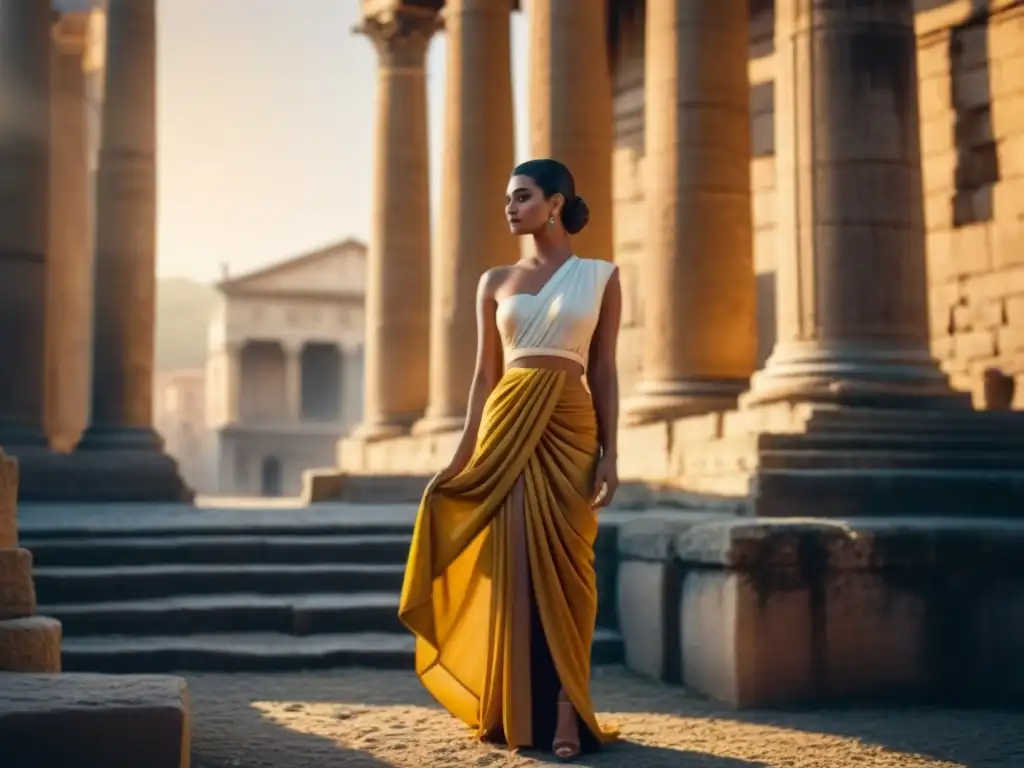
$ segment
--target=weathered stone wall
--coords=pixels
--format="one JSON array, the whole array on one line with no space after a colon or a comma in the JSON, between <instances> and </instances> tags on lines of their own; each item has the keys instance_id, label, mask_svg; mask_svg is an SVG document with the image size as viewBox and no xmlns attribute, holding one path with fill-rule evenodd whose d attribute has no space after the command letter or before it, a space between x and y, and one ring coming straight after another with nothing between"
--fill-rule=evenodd
<instances>
[{"instance_id":1,"label":"weathered stone wall","mask_svg":"<svg viewBox=\"0 0 1024 768\"><path fill-rule=\"evenodd\" d=\"M920 106L933 350L959 388L980 394L981 371L995 365L1019 377L1016 407L1024 407L1024 4L1019 0L991 0L988 15L978 16L971 8L977 4L958 0L918 0ZM640 373L642 317L636 308L641 300L638 276L644 250L646 219L643 212L643 117L644 37L642 12L621 17L617 32L614 76L616 132L614 180L616 258L621 268L625 297L620 363L623 392L628 392ZM758 296L759 363L764 362L774 342L775 183L773 113L773 14L770 2L752 2L750 51L753 215Z\"/></svg>"}]
</instances>

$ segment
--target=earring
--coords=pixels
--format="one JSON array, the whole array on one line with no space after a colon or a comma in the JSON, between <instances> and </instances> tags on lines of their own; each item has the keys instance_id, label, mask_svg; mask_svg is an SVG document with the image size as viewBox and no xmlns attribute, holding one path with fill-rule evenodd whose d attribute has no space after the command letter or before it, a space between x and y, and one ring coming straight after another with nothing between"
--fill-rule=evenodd
<instances>
[{"instance_id":1,"label":"earring","mask_svg":"<svg viewBox=\"0 0 1024 768\"><path fill-rule=\"evenodd\" d=\"M553 229L555 224L555 220L553 215L549 216L548 223L548 227L549 229Z\"/></svg>"}]
</instances>

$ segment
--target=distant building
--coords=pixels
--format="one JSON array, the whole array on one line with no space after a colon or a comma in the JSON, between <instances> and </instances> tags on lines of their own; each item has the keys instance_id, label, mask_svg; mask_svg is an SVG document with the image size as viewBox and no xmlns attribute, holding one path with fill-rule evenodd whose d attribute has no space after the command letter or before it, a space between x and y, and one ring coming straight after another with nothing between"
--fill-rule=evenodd
<instances>
[{"instance_id":1,"label":"distant building","mask_svg":"<svg viewBox=\"0 0 1024 768\"><path fill-rule=\"evenodd\" d=\"M245 275L225 279L217 285L224 298L211 323L206 378L207 407L212 434L218 493L228 495L295 495L300 489L303 469L336 465L336 442L362 419L366 245L350 239Z\"/></svg>"},{"instance_id":2,"label":"distant building","mask_svg":"<svg viewBox=\"0 0 1024 768\"><path fill-rule=\"evenodd\" d=\"M211 483L212 479L209 457L209 432L206 415L205 396L205 373L202 369L171 372L159 374L154 378L154 399L153 403L154 425L165 441L165 451L178 461L180 474L188 485L198 492L207 493L212 490Z\"/></svg>"}]
</instances>

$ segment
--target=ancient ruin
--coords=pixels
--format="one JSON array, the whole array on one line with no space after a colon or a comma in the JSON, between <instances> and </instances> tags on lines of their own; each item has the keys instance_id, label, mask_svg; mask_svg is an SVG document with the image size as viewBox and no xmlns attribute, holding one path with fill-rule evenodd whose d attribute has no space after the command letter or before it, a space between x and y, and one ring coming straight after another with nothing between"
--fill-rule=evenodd
<instances>
[{"instance_id":1,"label":"ancient ruin","mask_svg":"<svg viewBox=\"0 0 1024 768\"><path fill-rule=\"evenodd\" d=\"M1024 438L1019 381L1024 363L1024 5L1014 0L894 0L887 2L533 0L529 3L531 148L572 166L594 219L575 244L581 254L616 261L625 291L620 359L623 418L619 507L604 516L597 555L602 597L598 657L746 708L870 698L1021 705L1021 557L1024 552ZM370 663L408 668L411 650L398 633L393 606L411 522L406 508L325 519L316 506L254 518L186 508L192 497L152 426L156 0L0 0L0 98L17 106L29 140L0 141L0 163L12 177L0 189L0 446L20 463L0 458L0 669L0 734L61 731L72 747L138 749L138 766L188 764L188 700L182 679L59 674L64 621L64 668L153 672L177 664L234 668ZM453 451L466 400L475 334L471 294L479 271L517 255L494 201L514 158L509 29L512 0L363 0L360 31L379 56L374 212L366 272L364 413L361 425L337 446L338 466L308 474L308 500L412 500ZM443 202L434 242L429 208L426 49L442 29L448 40ZM18 546L14 487L24 501L102 501L34 519L25 540L38 552L37 587L56 619L37 617L29 554ZM85 733L75 714L133 701ZM179 502L111 513L107 501Z\"/></svg>"},{"instance_id":2,"label":"ancient ruin","mask_svg":"<svg viewBox=\"0 0 1024 768\"><path fill-rule=\"evenodd\" d=\"M17 520L18 464L0 449L0 671L53 673L61 671L61 626L59 621L45 616L36 616L36 594L32 576L32 555L30 551L19 547Z\"/></svg>"}]
</instances>

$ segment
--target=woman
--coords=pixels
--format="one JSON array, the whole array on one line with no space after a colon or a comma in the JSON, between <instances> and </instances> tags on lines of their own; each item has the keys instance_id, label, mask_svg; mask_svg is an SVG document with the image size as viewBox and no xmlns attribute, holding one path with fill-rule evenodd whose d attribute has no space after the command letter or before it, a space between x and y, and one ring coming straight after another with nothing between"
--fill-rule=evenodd
<instances>
[{"instance_id":1,"label":"woman","mask_svg":"<svg viewBox=\"0 0 1024 768\"><path fill-rule=\"evenodd\" d=\"M589 693L590 657L597 605L593 544L598 531L597 508L609 504L616 489L617 376L615 362L622 292L614 265L573 255L569 237L587 225L588 211L566 166L553 160L534 160L516 167L508 184L505 207L512 234L533 236L536 254L513 265L491 269L480 278L477 298L478 352L462 439L451 463L430 482L423 496L411 546L399 611L402 621L416 636L416 671L424 685L444 707L475 730L478 738L503 742L513 749L549 746L560 760L569 760L618 736L598 725Z\"/></svg>"}]
</instances>

